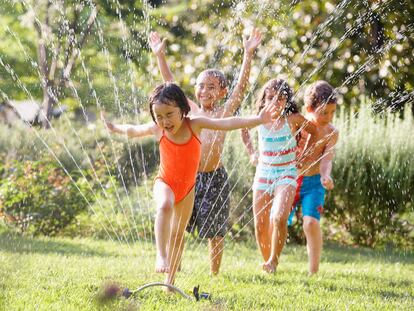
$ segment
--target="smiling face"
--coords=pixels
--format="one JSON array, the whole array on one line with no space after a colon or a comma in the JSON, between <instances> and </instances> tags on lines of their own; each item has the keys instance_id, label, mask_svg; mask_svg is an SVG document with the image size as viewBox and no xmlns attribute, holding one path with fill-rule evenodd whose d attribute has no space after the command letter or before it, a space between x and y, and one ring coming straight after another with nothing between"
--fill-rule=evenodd
<instances>
[{"instance_id":1,"label":"smiling face","mask_svg":"<svg viewBox=\"0 0 414 311\"><path fill-rule=\"evenodd\" d=\"M336 109L336 103L327 103L329 104L317 106L316 108L307 107L308 113L312 116L313 120L317 123L318 126L323 126L327 125L332 122Z\"/></svg>"},{"instance_id":2,"label":"smiling face","mask_svg":"<svg viewBox=\"0 0 414 311\"><path fill-rule=\"evenodd\" d=\"M197 79L195 89L195 93L197 100L202 106L203 108L208 109L213 109L216 103L220 100L226 95L227 89L222 87L220 83L220 79L213 75L202 73Z\"/></svg>"},{"instance_id":3,"label":"smiling face","mask_svg":"<svg viewBox=\"0 0 414 311\"><path fill-rule=\"evenodd\" d=\"M176 134L182 125L183 121L183 114L180 108L174 103L164 104L166 103L155 103L152 107L155 120L158 126L164 130L168 131L172 134Z\"/></svg>"}]
</instances>

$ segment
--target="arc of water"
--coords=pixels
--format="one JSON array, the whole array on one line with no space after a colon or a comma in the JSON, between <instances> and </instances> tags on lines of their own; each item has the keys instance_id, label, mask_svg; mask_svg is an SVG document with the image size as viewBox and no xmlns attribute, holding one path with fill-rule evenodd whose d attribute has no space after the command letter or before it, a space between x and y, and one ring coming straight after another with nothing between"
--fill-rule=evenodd
<instances>
[{"instance_id":1,"label":"arc of water","mask_svg":"<svg viewBox=\"0 0 414 311\"><path fill-rule=\"evenodd\" d=\"M121 114L123 121L125 119L119 98L119 92L118 88L116 84L115 77L112 72L112 66L108 50L105 45L103 37L103 32L98 19L96 22L98 26L98 36L100 44L103 46L103 51L106 58L108 71L109 76L111 81L114 88L115 98L115 102ZM133 220L137 237L140 242L141 238L137 230L137 226L134 215L135 214L132 205L130 198L129 192L126 186L125 181L123 177L122 170L118 161L116 161L117 168L125 191L128 203ZM131 145L130 144L129 139L127 139L127 147L129 159L132 168L135 185L136 189L138 189L138 182L136 178L136 174L132 157ZM115 155L116 154L112 138L107 131L108 136L110 140L111 144L112 153ZM147 235L145 225L143 225L145 239L147 242ZM127 63L129 67L129 72L131 75L131 63L128 59ZM123 34L122 39L124 46L125 44L125 39ZM97 103L98 109L102 109L98 101ZM122 209L125 217L127 219L123 206L122 205ZM134 91L133 81L131 81L132 85L131 87ZM133 102L136 104L136 111L138 108L136 101ZM120 200L119 194L117 192L118 200ZM121 22L123 18L119 16ZM115 159L118 159L118 156L115 156ZM128 220L127 222L129 228L130 228ZM141 218L142 224L143 222L143 218ZM90 5L93 5L90 0ZM142 145L140 145L140 146L142 150ZM119 11L117 6L118 13Z\"/></svg>"},{"instance_id":2,"label":"arc of water","mask_svg":"<svg viewBox=\"0 0 414 311\"><path fill-rule=\"evenodd\" d=\"M76 97L79 99L79 96ZM82 108L84 107L81 104ZM31 62L33 66L33 62ZM74 89L75 92L77 91ZM74 160L73 157L72 158ZM89 158L88 159L90 161ZM95 174L96 174L96 171ZM83 148L83 146L82 147ZM27 55L26 55L27 56ZM73 128L72 128L73 129ZM76 132L76 131L75 131ZM76 134L77 134L77 133Z\"/></svg>"},{"instance_id":3,"label":"arc of water","mask_svg":"<svg viewBox=\"0 0 414 311\"><path fill-rule=\"evenodd\" d=\"M38 132L40 132L36 129L33 130L36 136L43 144L58 163L73 183L85 201L93 212L96 213L95 209L93 207L85 195L79 188L74 180L72 176L67 170L57 156L53 150L41 136ZM11 66L5 65L0 55L0 63L13 78L23 90L27 91L31 98L31 95L14 72L8 72L11 70ZM108 235L112 242L113 240L107 229L105 225L104 226L101 221L100 224ZM7 94L2 90L0 90L2 95L5 99L9 100ZM91 188L89 183L86 177L82 174L91 189L92 193L94 193L92 188ZM114 228L112 228L119 241L121 241ZM27 121L23 121L29 126L31 125ZM100 203L98 197L97 199L98 203ZM50 127L52 125L49 123Z\"/></svg>"},{"instance_id":4,"label":"arc of water","mask_svg":"<svg viewBox=\"0 0 414 311\"><path fill-rule=\"evenodd\" d=\"M271 54L267 52L265 57L264 58L261 63L261 70L262 70L268 58L273 54L275 50L273 49ZM208 180L207 183L207 188L209 188L216 174L216 170ZM234 75L234 76L232 81L230 90L232 90L237 82L237 78L238 74ZM263 10L265 9L266 5L267 4L260 5L260 9L257 15L260 15ZM218 138L218 134L217 133L214 137L212 144L214 145ZM241 24L242 19L242 15L236 17L236 24L238 19ZM230 40L230 37L227 37L223 39L225 44L227 42ZM211 148L208 154L207 157L208 159L212 154L212 149ZM206 197L206 193L205 193L201 201L204 202L204 201ZM211 213L211 209L206 218L208 219ZM195 218L194 222L197 222L196 221L198 217L198 213ZM257 82L257 78L253 83L255 86ZM249 94L245 97L247 97L250 95L251 91L246 92ZM245 100L243 100L240 106L242 105ZM224 30L220 33L226 33ZM236 166L235 164L232 169L233 170ZM231 91L228 93L230 94L233 92ZM236 12L233 14L237 14L237 10ZM202 228L203 228L205 224L203 224ZM195 243L197 242L192 242ZM200 244L201 246L201 241Z\"/></svg>"},{"instance_id":5,"label":"arc of water","mask_svg":"<svg viewBox=\"0 0 414 311\"><path fill-rule=\"evenodd\" d=\"M96 177L97 176L93 166L90 161L89 157L83 147L83 145L77 132L71 125L71 122L67 118L65 114L64 117L68 122L68 123L80 142L81 147L85 154L88 159L89 164L90 163L94 173ZM74 88L72 83L71 87L73 92L75 96L78 100L81 106L84 113L85 114L84 108L75 88ZM121 228L122 233L129 247L130 247L127 236L126 235L118 220L116 221ZM70 153L65 144L64 146L66 152L67 151L71 157L73 161L79 170L81 170L73 157ZM117 192L117 190L112 180L112 176L109 169L107 162L105 161L106 168L111 178L111 182ZM55 96L55 94L49 94L49 95L53 97L60 107L61 107L59 100ZM25 1L22 3L27 6L35 12L35 11L30 4ZM34 17L36 22L40 25L42 24L35 13ZM38 66L36 66L37 71L41 80L43 84L44 82L39 71L38 70ZM103 209L101 204L101 208L104 213L107 220L109 220ZM53 51L58 50L54 47L54 43L52 42ZM64 18L65 17L63 12L61 10L60 12ZM95 140L101 152L99 143ZM32 66L37 62L31 61ZM43 27L39 27L41 30L43 33ZM76 39L74 36L73 38L76 44ZM99 180L99 183L104 190L102 185ZM113 210L114 212L113 204L111 204ZM53 127L51 127L53 131L55 131ZM68 81L70 82L69 76ZM106 195L105 189L104 194ZM56 6L59 8L59 5ZM79 53L80 55L80 50Z\"/></svg>"}]
</instances>

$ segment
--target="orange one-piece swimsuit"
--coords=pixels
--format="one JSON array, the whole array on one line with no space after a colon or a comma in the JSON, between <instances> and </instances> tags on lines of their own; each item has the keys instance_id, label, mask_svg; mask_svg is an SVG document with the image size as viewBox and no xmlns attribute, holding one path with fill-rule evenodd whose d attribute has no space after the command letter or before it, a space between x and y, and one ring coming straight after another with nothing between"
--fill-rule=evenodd
<instances>
[{"instance_id":1,"label":"orange one-piece swimsuit","mask_svg":"<svg viewBox=\"0 0 414 311\"><path fill-rule=\"evenodd\" d=\"M190 130L192 135L190 139L185 144L177 144L168 139L165 134L164 131L159 143L160 161L159 171L156 179L160 179L166 183L172 190L175 196L175 203L177 203L184 199L194 186L196 181L196 175L198 170L201 154L201 142L193 132L189 123L188 118L183 122L185 122Z\"/></svg>"}]
</instances>

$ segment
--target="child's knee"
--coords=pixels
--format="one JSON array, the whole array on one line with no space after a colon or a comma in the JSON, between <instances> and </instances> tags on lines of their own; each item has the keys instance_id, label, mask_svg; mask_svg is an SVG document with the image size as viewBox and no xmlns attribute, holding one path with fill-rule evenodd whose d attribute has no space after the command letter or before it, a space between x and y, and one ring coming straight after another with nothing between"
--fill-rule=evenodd
<instances>
[{"instance_id":1,"label":"child's knee","mask_svg":"<svg viewBox=\"0 0 414 311\"><path fill-rule=\"evenodd\" d=\"M315 230L319 229L320 225L318 220L312 217L304 217L303 222L303 228L305 232L311 232Z\"/></svg>"},{"instance_id":2,"label":"child's knee","mask_svg":"<svg viewBox=\"0 0 414 311\"><path fill-rule=\"evenodd\" d=\"M166 201L168 200L161 202L157 204L157 213L171 213L173 210L173 203L170 201Z\"/></svg>"}]
</instances>

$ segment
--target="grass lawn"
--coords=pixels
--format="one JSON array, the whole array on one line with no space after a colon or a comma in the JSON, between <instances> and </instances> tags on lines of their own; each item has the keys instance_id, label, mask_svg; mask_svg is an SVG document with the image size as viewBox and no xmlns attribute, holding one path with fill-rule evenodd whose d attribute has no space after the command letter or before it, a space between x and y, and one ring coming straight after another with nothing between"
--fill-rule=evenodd
<instances>
[{"instance_id":1,"label":"grass lawn","mask_svg":"<svg viewBox=\"0 0 414 311\"><path fill-rule=\"evenodd\" d=\"M129 245L108 241L98 241L87 239L49 239L43 238L29 239L4 232L0 234L0 310L163 310L167 309L180 310L347 310L414 310L414 253L383 252L364 249L326 245L320 272L317 276L308 277L306 252L303 246L287 245L278 272L274 275L266 275L259 269L260 258L254 244L227 244L220 276L212 278L208 275L207 246L192 239L184 255L182 270L178 275L176 285L188 293L197 284L201 290L212 294L211 301L196 302L187 300L177 295L167 295L158 287L145 289L132 300L121 299L101 304L97 303L96 296L105 281L114 280L125 286L134 289L150 282L162 281L164 276L154 273L154 248L152 244L142 242Z\"/></svg>"}]
</instances>

